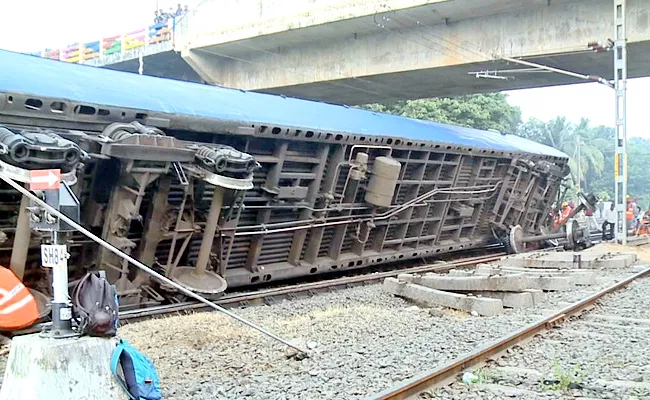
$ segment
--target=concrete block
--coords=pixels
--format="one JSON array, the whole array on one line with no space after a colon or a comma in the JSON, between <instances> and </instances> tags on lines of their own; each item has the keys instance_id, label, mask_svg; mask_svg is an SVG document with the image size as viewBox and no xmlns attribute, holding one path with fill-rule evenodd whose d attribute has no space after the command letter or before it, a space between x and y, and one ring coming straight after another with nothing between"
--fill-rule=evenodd
<instances>
[{"instance_id":1,"label":"concrete block","mask_svg":"<svg viewBox=\"0 0 650 400\"><path fill-rule=\"evenodd\" d=\"M527 292L531 294L533 302L534 305L538 305L544 302L546 302L547 298L547 297L546 293L542 290L538 289L526 289L525 292Z\"/></svg>"},{"instance_id":2,"label":"concrete block","mask_svg":"<svg viewBox=\"0 0 650 400\"><path fill-rule=\"evenodd\" d=\"M418 303L428 306L440 306L447 307L468 312L474 311L483 316L491 316L503 313L503 303L500 299L486 298L481 298L460 294L441 291L415 284L405 282L395 278L385 278L383 285L384 290L395 295L406 298Z\"/></svg>"},{"instance_id":3,"label":"concrete block","mask_svg":"<svg viewBox=\"0 0 650 400\"><path fill-rule=\"evenodd\" d=\"M477 274L476 271L477 270L463 270L453 269L449 271L448 270L448 275L451 276L473 276Z\"/></svg>"},{"instance_id":4,"label":"concrete block","mask_svg":"<svg viewBox=\"0 0 650 400\"><path fill-rule=\"evenodd\" d=\"M597 261L597 267L600 268L616 268L614 269L629 267L637 261L637 254L618 254L607 254L599 257Z\"/></svg>"},{"instance_id":5,"label":"concrete block","mask_svg":"<svg viewBox=\"0 0 650 400\"><path fill-rule=\"evenodd\" d=\"M622 268L632 265L637 259L636 254L630 253L614 253L600 252L595 250L591 252L586 251L582 252L537 252L521 254L505 257L499 261L499 265L513 267L540 268L582 269L605 268ZM574 261L574 255L580 255L581 260L579 264Z\"/></svg>"},{"instance_id":6,"label":"concrete block","mask_svg":"<svg viewBox=\"0 0 650 400\"><path fill-rule=\"evenodd\" d=\"M532 284L528 289L538 289L546 291L566 291L570 290L574 288L574 283L571 277L565 277L559 276L555 277L551 277L541 276L543 277L531 278Z\"/></svg>"},{"instance_id":7,"label":"concrete block","mask_svg":"<svg viewBox=\"0 0 650 400\"><path fill-rule=\"evenodd\" d=\"M496 276L477 276L453 277L430 274L426 274L413 280L412 282L421 285L434 289L458 292L497 291L506 291L515 292L530 288L537 288L534 286L530 286L530 279L522 275Z\"/></svg>"},{"instance_id":8,"label":"concrete block","mask_svg":"<svg viewBox=\"0 0 650 400\"><path fill-rule=\"evenodd\" d=\"M533 306L534 302L532 293L524 291L520 292L484 292L472 293L474 294L486 297L494 298L502 300L503 307L512 308L521 308Z\"/></svg>"},{"instance_id":9,"label":"concrete block","mask_svg":"<svg viewBox=\"0 0 650 400\"><path fill-rule=\"evenodd\" d=\"M535 268L561 268L566 269L587 268L597 268L596 263L598 255L590 254L583 254L571 252L554 252L552 253L532 253L520 254L504 258L498 262L500 266ZM581 264L574 262L574 254L581 254Z\"/></svg>"},{"instance_id":10,"label":"concrete block","mask_svg":"<svg viewBox=\"0 0 650 400\"><path fill-rule=\"evenodd\" d=\"M404 274L398 274L397 279L404 282L411 283L417 278L421 275L413 274L406 273Z\"/></svg>"},{"instance_id":11,"label":"concrete block","mask_svg":"<svg viewBox=\"0 0 650 400\"><path fill-rule=\"evenodd\" d=\"M129 398L117 383L110 370L110 359L117 342L112 339L87 337L66 339L45 339L36 334L14 337L0 392L0 400L40 400L45 399L68 400L126 400Z\"/></svg>"},{"instance_id":12,"label":"concrete block","mask_svg":"<svg viewBox=\"0 0 650 400\"><path fill-rule=\"evenodd\" d=\"M502 275L523 274L527 276L533 276L537 277L542 276L568 276L572 278L573 282L577 285L592 285L596 284L596 276L595 271L583 269L551 269L547 268L543 269L519 267L499 266L491 266L483 265L476 268L476 273L480 275Z\"/></svg>"}]
</instances>

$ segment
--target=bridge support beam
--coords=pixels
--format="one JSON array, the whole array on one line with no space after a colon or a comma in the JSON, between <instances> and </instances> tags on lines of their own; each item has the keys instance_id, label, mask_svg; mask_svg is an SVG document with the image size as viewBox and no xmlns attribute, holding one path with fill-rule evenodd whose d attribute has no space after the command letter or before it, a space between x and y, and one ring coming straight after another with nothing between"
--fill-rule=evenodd
<instances>
[{"instance_id":1,"label":"bridge support beam","mask_svg":"<svg viewBox=\"0 0 650 400\"><path fill-rule=\"evenodd\" d=\"M579 78L545 73L502 73L509 79L478 79L476 72L521 69L498 59L505 56L515 58L523 57L544 65L606 77L611 77L611 57L607 54L588 52L587 44L595 40L603 40L610 35L612 24L612 0L529 2L506 0L482 0L479 5L469 0L427 3L411 8L378 8L375 16L366 14L314 25L286 26L282 32L277 25L274 31L264 29L272 20L247 21L254 27L236 35L232 32L212 33L192 41L182 56L207 82L240 89L255 90L346 104L386 103L395 100L507 90L582 82ZM650 4L642 0L628 0L628 12L639 17L628 21L629 77L650 75Z\"/></svg>"}]
</instances>

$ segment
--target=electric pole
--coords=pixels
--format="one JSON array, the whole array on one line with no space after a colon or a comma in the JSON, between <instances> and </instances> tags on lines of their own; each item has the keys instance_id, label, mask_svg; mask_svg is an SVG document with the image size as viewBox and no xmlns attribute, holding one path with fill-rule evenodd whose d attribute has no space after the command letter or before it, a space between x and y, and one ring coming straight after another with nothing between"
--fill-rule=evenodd
<instances>
[{"instance_id":1,"label":"electric pole","mask_svg":"<svg viewBox=\"0 0 650 400\"><path fill-rule=\"evenodd\" d=\"M627 172L626 108L627 57L626 52L626 0L614 0L614 72L616 129L615 158L615 199L617 219L616 224L616 239L623 245L627 245L627 222L626 218Z\"/></svg>"},{"instance_id":2,"label":"electric pole","mask_svg":"<svg viewBox=\"0 0 650 400\"><path fill-rule=\"evenodd\" d=\"M577 166L578 188L577 192L581 194L581 141L581 137L577 135Z\"/></svg>"}]
</instances>

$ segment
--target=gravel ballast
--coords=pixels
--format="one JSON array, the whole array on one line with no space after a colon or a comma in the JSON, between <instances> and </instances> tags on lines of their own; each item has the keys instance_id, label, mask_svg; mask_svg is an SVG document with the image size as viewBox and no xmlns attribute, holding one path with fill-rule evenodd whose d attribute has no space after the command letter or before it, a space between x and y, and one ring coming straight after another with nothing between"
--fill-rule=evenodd
<instances>
[{"instance_id":1,"label":"gravel ballast","mask_svg":"<svg viewBox=\"0 0 650 400\"><path fill-rule=\"evenodd\" d=\"M571 302L577 301L633 273L637 266L616 271L598 270L598 284L593 286L579 287L569 292L550 292L546 302L534 307L514 310L508 308L504 314L491 317L476 317L466 313L440 308L424 309L384 292L380 285L358 287L274 304L231 310L239 315L271 330L280 336L310 349L310 357L302 360L290 357L284 346L219 313L211 312L169 317L130 324L120 328L119 334L144 352L156 365L161 379L164 399L361 399L462 355L536 320ZM442 398L461 394L467 398L503 398L503 396L479 397L483 393L474 387L452 387L441 393Z\"/></svg>"},{"instance_id":2,"label":"gravel ballast","mask_svg":"<svg viewBox=\"0 0 650 400\"><path fill-rule=\"evenodd\" d=\"M547 302L536 308L507 310L505 314L493 317L474 317L464 313L442 309L423 309L384 292L379 285L354 288L268 306L249 307L235 312L268 328L284 338L295 340L311 349L311 357L303 360L288 359L283 347L220 314L206 313L139 323L122 328L121 334L140 348L153 360L159 370L167 399L237 398L266 399L359 399L370 395L477 348L535 320L569 302L577 301L627 275L632 271L603 272L596 286L580 287L571 292L551 293Z\"/></svg>"},{"instance_id":3,"label":"gravel ballast","mask_svg":"<svg viewBox=\"0 0 650 400\"><path fill-rule=\"evenodd\" d=\"M547 332L520 347L511 348L504 357L474 372L478 383L466 384L458 381L449 386L421 394L419 398L470 399L499 399L509 397L532 399L650 399L650 307L650 278L644 278L631 283L626 289L608 295L592 310L558 328Z\"/></svg>"}]
</instances>

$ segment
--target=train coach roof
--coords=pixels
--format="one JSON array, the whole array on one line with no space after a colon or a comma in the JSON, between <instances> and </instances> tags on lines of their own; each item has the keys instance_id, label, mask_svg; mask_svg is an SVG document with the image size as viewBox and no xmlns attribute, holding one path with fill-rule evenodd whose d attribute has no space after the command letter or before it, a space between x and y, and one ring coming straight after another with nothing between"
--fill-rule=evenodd
<instances>
[{"instance_id":1,"label":"train coach roof","mask_svg":"<svg viewBox=\"0 0 650 400\"><path fill-rule=\"evenodd\" d=\"M14 92L102 105L231 121L244 121L257 124L287 126L308 130L399 137L414 140L422 140L445 143L461 146L511 152L523 152L563 158L568 158L563 152L520 137L373 112L354 108L275 95L265 94L148 76L50 60L34 56L0 50L0 92Z\"/></svg>"}]
</instances>

